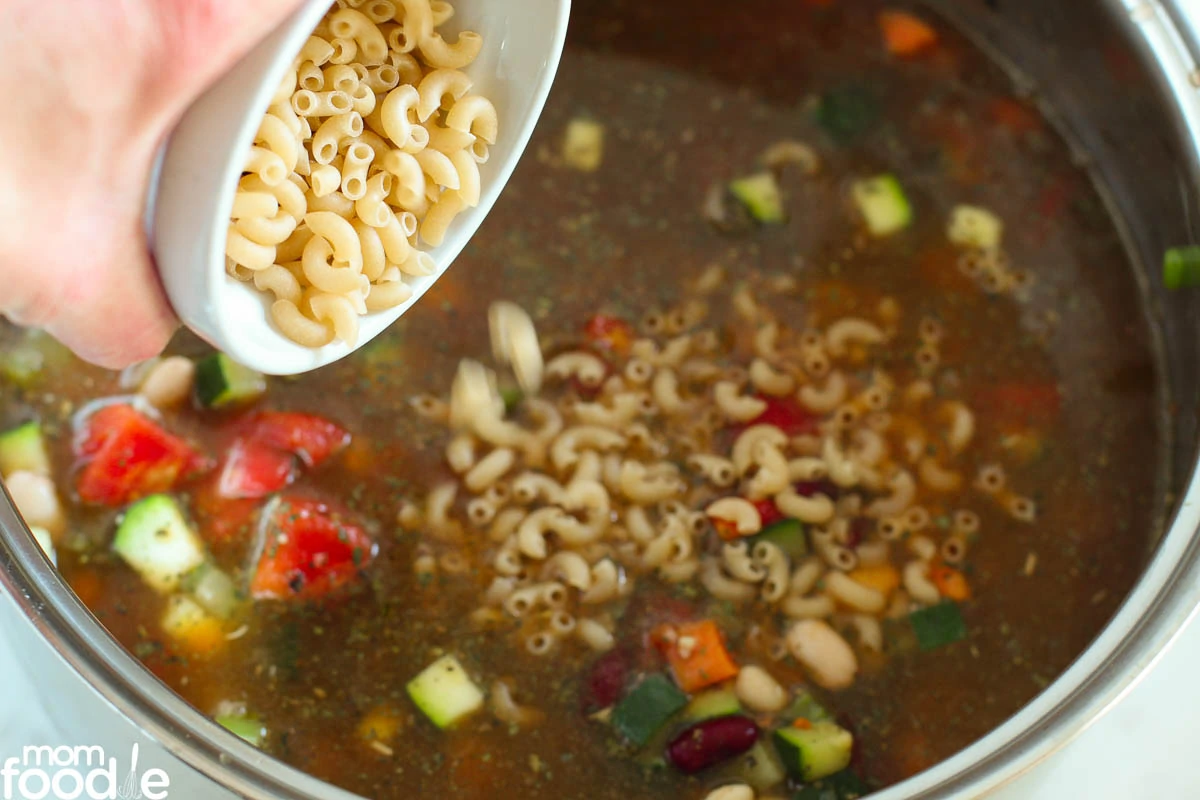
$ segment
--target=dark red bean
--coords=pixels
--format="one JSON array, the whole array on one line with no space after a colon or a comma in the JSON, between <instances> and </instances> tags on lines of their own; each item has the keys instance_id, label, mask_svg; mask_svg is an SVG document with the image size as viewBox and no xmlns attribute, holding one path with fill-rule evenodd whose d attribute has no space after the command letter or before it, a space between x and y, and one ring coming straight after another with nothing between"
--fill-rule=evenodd
<instances>
[{"instance_id":1,"label":"dark red bean","mask_svg":"<svg viewBox=\"0 0 1200 800\"><path fill-rule=\"evenodd\" d=\"M851 549L855 548L865 540L873 533L875 526L874 520L866 517L856 517L850 524L845 545Z\"/></svg>"},{"instance_id":2,"label":"dark red bean","mask_svg":"<svg viewBox=\"0 0 1200 800\"><path fill-rule=\"evenodd\" d=\"M684 730L667 745L666 752L667 760L683 773L694 773L745 752L754 745L758 737L758 729L753 720L743 716L728 716L701 721Z\"/></svg>"},{"instance_id":3,"label":"dark red bean","mask_svg":"<svg viewBox=\"0 0 1200 800\"><path fill-rule=\"evenodd\" d=\"M835 484L828 480L823 480L819 481L805 481L799 482L794 485L794 491L798 494L804 497L811 497L817 494L824 494L834 500L838 499L840 492L839 487Z\"/></svg>"},{"instance_id":4,"label":"dark red bean","mask_svg":"<svg viewBox=\"0 0 1200 800\"><path fill-rule=\"evenodd\" d=\"M622 695L629 676L629 658L627 653L619 649L610 651L594 662L586 680L581 701L582 708L585 714L615 705Z\"/></svg>"}]
</instances>

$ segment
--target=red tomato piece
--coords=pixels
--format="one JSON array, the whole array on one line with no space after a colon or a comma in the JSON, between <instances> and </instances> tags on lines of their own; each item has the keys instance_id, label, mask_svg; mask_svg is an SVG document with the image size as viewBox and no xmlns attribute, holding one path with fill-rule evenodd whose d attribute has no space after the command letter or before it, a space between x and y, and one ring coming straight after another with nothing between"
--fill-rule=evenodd
<instances>
[{"instance_id":1,"label":"red tomato piece","mask_svg":"<svg viewBox=\"0 0 1200 800\"><path fill-rule=\"evenodd\" d=\"M769 397L760 395L759 399L767 403L766 410L756 418L749 422L748 425L772 425L779 428L789 436L817 433L817 417L803 407L791 397Z\"/></svg>"},{"instance_id":2,"label":"red tomato piece","mask_svg":"<svg viewBox=\"0 0 1200 800\"><path fill-rule=\"evenodd\" d=\"M254 599L312 599L326 595L354 580L377 553L377 546L361 525L356 523L345 513L322 501L285 495L269 510L270 516L266 521L262 551L250 589Z\"/></svg>"},{"instance_id":3,"label":"red tomato piece","mask_svg":"<svg viewBox=\"0 0 1200 800\"><path fill-rule=\"evenodd\" d=\"M171 490L179 483L211 467L211 461L184 440L169 433L158 424L129 405L115 404L102 407L87 419L84 433L76 448L82 462L77 481L77 491L82 501L111 506L120 506L146 495Z\"/></svg>"},{"instance_id":4,"label":"red tomato piece","mask_svg":"<svg viewBox=\"0 0 1200 800\"><path fill-rule=\"evenodd\" d=\"M584 330L585 337L592 346L600 350L612 352L623 355L629 353L634 337L634 333L632 327L622 319L604 314L596 314L585 323Z\"/></svg>"},{"instance_id":5,"label":"red tomato piece","mask_svg":"<svg viewBox=\"0 0 1200 800\"><path fill-rule=\"evenodd\" d=\"M231 499L264 497L280 490L297 478L297 457L291 452L254 438L236 440L226 455L220 474L217 490L220 497Z\"/></svg>"},{"instance_id":6,"label":"red tomato piece","mask_svg":"<svg viewBox=\"0 0 1200 800\"><path fill-rule=\"evenodd\" d=\"M772 499L767 498L752 502L760 514L762 522L762 526L765 527L784 518L784 515L779 510Z\"/></svg>"},{"instance_id":7,"label":"red tomato piece","mask_svg":"<svg viewBox=\"0 0 1200 800\"><path fill-rule=\"evenodd\" d=\"M315 467L349 443L350 435L347 431L330 421L315 415L298 412L261 412L250 417L247 436L262 443L292 453L309 467Z\"/></svg>"},{"instance_id":8,"label":"red tomato piece","mask_svg":"<svg viewBox=\"0 0 1200 800\"><path fill-rule=\"evenodd\" d=\"M1031 383L1013 382L983 388L977 396L977 404L981 410L985 410L1003 419L1014 419L1048 421L1059 415L1061 408L1061 396L1057 385L1053 383Z\"/></svg>"},{"instance_id":9,"label":"red tomato piece","mask_svg":"<svg viewBox=\"0 0 1200 800\"><path fill-rule=\"evenodd\" d=\"M205 481L193 491L191 508L203 537L211 543L222 543L244 538L253 524L255 515L260 504L255 499L226 499L219 494L220 475Z\"/></svg>"}]
</instances>

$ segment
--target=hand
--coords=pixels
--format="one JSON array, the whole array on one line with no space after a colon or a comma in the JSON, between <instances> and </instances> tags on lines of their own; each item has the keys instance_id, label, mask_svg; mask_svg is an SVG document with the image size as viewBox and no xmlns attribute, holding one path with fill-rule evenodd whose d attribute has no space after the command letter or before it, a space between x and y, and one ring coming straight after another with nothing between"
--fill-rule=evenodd
<instances>
[{"instance_id":1,"label":"hand","mask_svg":"<svg viewBox=\"0 0 1200 800\"><path fill-rule=\"evenodd\" d=\"M155 355L164 347L177 325L151 262L141 221L149 175L158 146L183 111L212 82L299 5L299 0L7 0L0 9L0 85L7 109L0 119L0 313L19 324L43 327L86 360L115 369Z\"/></svg>"}]
</instances>

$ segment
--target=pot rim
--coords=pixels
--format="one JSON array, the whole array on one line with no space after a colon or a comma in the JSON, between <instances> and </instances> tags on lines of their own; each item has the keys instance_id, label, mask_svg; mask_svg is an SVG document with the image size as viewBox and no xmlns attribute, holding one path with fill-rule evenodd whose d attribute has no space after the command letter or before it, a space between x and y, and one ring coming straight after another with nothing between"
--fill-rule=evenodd
<instances>
[{"instance_id":1,"label":"pot rim","mask_svg":"<svg viewBox=\"0 0 1200 800\"><path fill-rule=\"evenodd\" d=\"M1194 469L1176 515L1140 579L1106 627L1063 674L1006 722L956 755L913 777L871 796L874 800L933 799L984 795L1017 778L1070 742L1137 685L1196 614L1200 598L1200 472ZM0 485L0 588L10 595L24 618L76 674L109 705L175 756L226 789L253 800L352 800L358 796L321 781L238 740L159 681L102 626L63 583L17 513L6 490ZM1192 144L1193 172L1200 174L1200 16L1186 9L1182 0L1104 0L1121 15L1131 41L1138 42L1157 65L1165 92L1174 99L1178 134Z\"/></svg>"}]
</instances>

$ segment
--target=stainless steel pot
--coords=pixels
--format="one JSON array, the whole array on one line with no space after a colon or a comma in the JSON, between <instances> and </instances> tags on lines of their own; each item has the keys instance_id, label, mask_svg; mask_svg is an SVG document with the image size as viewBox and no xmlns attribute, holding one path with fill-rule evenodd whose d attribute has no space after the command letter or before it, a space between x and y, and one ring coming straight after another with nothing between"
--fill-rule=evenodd
<instances>
[{"instance_id":1,"label":"stainless steel pot","mask_svg":"<svg viewBox=\"0 0 1200 800\"><path fill-rule=\"evenodd\" d=\"M1092 169L1119 221L1144 294L1141 300L1158 334L1165 390L1175 412L1169 448L1173 479L1164 499L1168 521L1142 577L1115 617L1071 668L1025 708L985 738L932 769L878 795L878 799L976 797L993 792L1063 746L1123 696L1156 661L1200 604L1200 478L1195 469L1200 441L1200 304L1195 293L1166 294L1155 277L1165 247L1200 240L1200 0L930 0L932 5L961 24L1057 115L1082 161ZM0 495L0 591L0 623L7 622L23 667L38 680L39 703L56 717L61 730L40 735L69 737L29 744L103 744L108 750L137 741L150 750L141 761L169 771L173 797L351 798L230 738L155 679L106 632L63 585L25 529L6 495ZM1117 80L1101 53L1113 48L1136 57L1129 64L1136 74Z\"/></svg>"}]
</instances>

